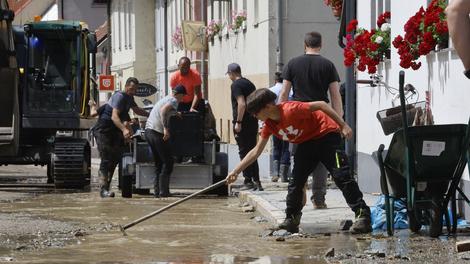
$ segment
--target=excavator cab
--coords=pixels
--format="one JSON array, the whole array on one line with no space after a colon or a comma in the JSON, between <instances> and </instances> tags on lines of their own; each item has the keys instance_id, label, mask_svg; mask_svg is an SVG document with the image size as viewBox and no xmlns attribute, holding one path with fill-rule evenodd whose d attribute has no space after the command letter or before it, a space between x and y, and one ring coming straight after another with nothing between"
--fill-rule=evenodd
<instances>
[{"instance_id":1,"label":"excavator cab","mask_svg":"<svg viewBox=\"0 0 470 264\"><path fill-rule=\"evenodd\" d=\"M92 76L96 50L96 36L87 29L85 24L77 21L40 21L27 23L21 27L12 27L13 12L8 10L7 0L0 0L0 94L0 165L19 164L47 165L48 182L59 188L82 188L90 184L91 172L91 149L85 132L94 124L94 120L88 118L89 112L88 100L96 94L96 86L92 81Z\"/></svg>"}]
</instances>

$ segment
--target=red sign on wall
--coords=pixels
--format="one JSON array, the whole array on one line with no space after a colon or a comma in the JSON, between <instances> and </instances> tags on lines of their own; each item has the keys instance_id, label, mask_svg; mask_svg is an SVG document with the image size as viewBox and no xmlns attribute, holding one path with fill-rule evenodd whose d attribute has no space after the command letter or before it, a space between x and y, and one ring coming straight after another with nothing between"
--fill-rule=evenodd
<instances>
[{"instance_id":1,"label":"red sign on wall","mask_svg":"<svg viewBox=\"0 0 470 264\"><path fill-rule=\"evenodd\" d=\"M99 75L99 90L103 92L113 92L115 89L115 84L114 75Z\"/></svg>"}]
</instances>

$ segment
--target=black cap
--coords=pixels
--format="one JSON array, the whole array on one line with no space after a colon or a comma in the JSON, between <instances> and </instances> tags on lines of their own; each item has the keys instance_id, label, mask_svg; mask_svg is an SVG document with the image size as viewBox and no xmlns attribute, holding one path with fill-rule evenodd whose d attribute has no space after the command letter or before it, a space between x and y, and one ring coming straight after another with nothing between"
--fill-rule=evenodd
<instances>
[{"instance_id":1,"label":"black cap","mask_svg":"<svg viewBox=\"0 0 470 264\"><path fill-rule=\"evenodd\" d=\"M239 64L235 63L231 63L230 65L229 63L226 74L231 73L241 73L241 68Z\"/></svg>"},{"instance_id":2,"label":"black cap","mask_svg":"<svg viewBox=\"0 0 470 264\"><path fill-rule=\"evenodd\" d=\"M181 94L185 95L187 94L186 89L183 85L180 84L178 85L172 89L175 95L177 94Z\"/></svg>"}]
</instances>

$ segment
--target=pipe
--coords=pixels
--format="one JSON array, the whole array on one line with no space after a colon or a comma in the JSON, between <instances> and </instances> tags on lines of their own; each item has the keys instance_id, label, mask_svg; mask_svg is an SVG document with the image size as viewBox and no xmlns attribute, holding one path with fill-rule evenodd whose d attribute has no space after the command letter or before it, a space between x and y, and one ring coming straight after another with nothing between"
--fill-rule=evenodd
<instances>
[{"instance_id":1,"label":"pipe","mask_svg":"<svg viewBox=\"0 0 470 264\"><path fill-rule=\"evenodd\" d=\"M164 0L163 2L164 6L164 57L165 55L164 62L164 67L165 75L164 73L165 79L165 86L166 92L165 90L165 95L169 94L168 71L168 50L169 52L168 45L168 0Z\"/></svg>"},{"instance_id":2,"label":"pipe","mask_svg":"<svg viewBox=\"0 0 470 264\"><path fill-rule=\"evenodd\" d=\"M282 0L278 0L277 3L277 18L278 16L277 25L278 29L277 42L277 48L276 67L276 71L281 72L282 72L283 64L283 59L282 61L283 53L283 47L282 43L283 39L282 14Z\"/></svg>"},{"instance_id":3,"label":"pipe","mask_svg":"<svg viewBox=\"0 0 470 264\"><path fill-rule=\"evenodd\" d=\"M355 78L354 67L353 66L346 68L345 85L346 83L345 95L345 113L346 121L353 130L354 135L357 135L356 118L356 83ZM357 0L351 0L349 1L343 1L343 11L341 27L343 31L341 32L345 32L344 28L348 22L356 18L356 6ZM356 140L356 136L351 139L346 141L346 149L345 149L350 161L350 165L353 171L357 172L357 163Z\"/></svg>"},{"instance_id":4,"label":"pipe","mask_svg":"<svg viewBox=\"0 0 470 264\"><path fill-rule=\"evenodd\" d=\"M208 93L206 81L205 60L206 55L206 51L202 51L201 54L201 80L202 78L201 91L203 96L207 101L208 97ZM201 15L201 19L204 23L204 26L206 26L207 16L207 11L206 0L200 0Z\"/></svg>"}]
</instances>

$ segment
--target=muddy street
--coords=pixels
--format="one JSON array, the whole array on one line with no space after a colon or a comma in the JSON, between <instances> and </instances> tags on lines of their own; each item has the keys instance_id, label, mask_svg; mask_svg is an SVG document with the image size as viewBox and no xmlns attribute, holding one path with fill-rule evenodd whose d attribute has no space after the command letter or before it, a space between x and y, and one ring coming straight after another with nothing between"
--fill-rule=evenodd
<instances>
[{"instance_id":1,"label":"muddy street","mask_svg":"<svg viewBox=\"0 0 470 264\"><path fill-rule=\"evenodd\" d=\"M124 199L119 196L113 199L101 199L96 190L79 192L37 188L21 189L0 189L0 262L25 263L152 263L156 262L199 263L241 263L245 262L264 263L427 263L447 262L452 263L464 263L470 259L470 255L455 253L455 239L443 236L439 239L430 239L425 236L410 235L408 231L401 231L393 238L389 238L380 233L365 236L339 232L322 234L285 234L269 231L271 224L256 212L242 207L237 197L222 198L214 196L206 196L189 201L129 229L126 237L119 231L118 224L125 224L162 207L183 196L158 200L148 195L136 195L131 199ZM36 182L41 182L43 169L32 167L10 167L1 167L1 176L14 172L27 174ZM329 257L325 254L333 248L335 253ZM466 238L463 234L459 234L458 240Z\"/></svg>"}]
</instances>

